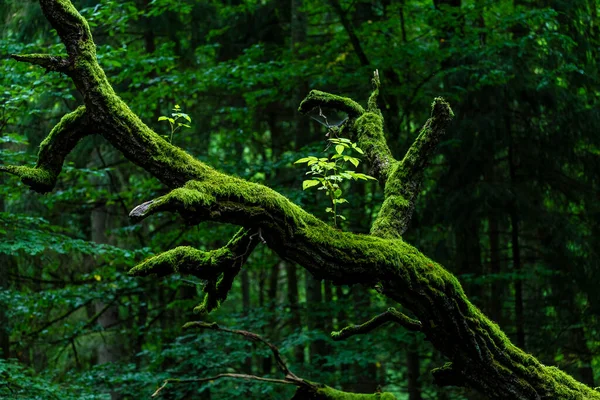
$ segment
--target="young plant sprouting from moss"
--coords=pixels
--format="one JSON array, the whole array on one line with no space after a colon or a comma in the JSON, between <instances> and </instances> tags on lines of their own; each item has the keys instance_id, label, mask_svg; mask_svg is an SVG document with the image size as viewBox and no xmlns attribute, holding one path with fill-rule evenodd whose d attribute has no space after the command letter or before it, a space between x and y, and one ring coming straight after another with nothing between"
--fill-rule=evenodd
<instances>
[{"instance_id":1,"label":"young plant sprouting from moss","mask_svg":"<svg viewBox=\"0 0 600 400\"><path fill-rule=\"evenodd\" d=\"M171 113L171 117L164 116L160 116L157 121L168 121L171 130L169 143L172 143L173 135L176 131L182 127L190 128L192 126L178 121L181 119L185 119L188 123L191 123L191 117L187 114L182 112L181 107L176 104L173 109L173 112Z\"/></svg>"},{"instance_id":2,"label":"young plant sprouting from moss","mask_svg":"<svg viewBox=\"0 0 600 400\"><path fill-rule=\"evenodd\" d=\"M347 180L376 180L374 177L348 169L350 164L357 168L361 161L358 157L353 157L347 153L355 152L361 155L365 153L357 145L347 138L336 137L328 139L328 145L326 149L335 148L335 153L325 157L320 157L310 156L299 159L293 164L301 164L306 163L309 168L305 175L311 175L311 179L304 180L302 186L304 190L313 187L325 191L332 205L326 208L326 212L332 214L333 227L337 227L337 222L338 218L345 220L344 216L338 213L338 205L349 202L342 195L341 183Z\"/></svg>"}]
</instances>

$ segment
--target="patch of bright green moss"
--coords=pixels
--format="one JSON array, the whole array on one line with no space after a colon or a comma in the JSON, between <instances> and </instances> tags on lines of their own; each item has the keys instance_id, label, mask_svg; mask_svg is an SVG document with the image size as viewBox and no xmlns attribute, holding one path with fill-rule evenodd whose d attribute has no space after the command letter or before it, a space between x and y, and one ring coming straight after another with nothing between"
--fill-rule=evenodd
<instances>
[{"instance_id":1,"label":"patch of bright green moss","mask_svg":"<svg viewBox=\"0 0 600 400\"><path fill-rule=\"evenodd\" d=\"M309 112L314 108L318 106L327 107L341 111L346 112L350 118L355 118L363 114L365 111L363 107L352 99L346 97L335 95L317 90L311 90L304 100L301 103L298 110L303 113Z\"/></svg>"},{"instance_id":2,"label":"patch of bright green moss","mask_svg":"<svg viewBox=\"0 0 600 400\"><path fill-rule=\"evenodd\" d=\"M317 390L318 398L322 399L333 400L395 400L396 398L394 395L388 392L381 393L367 394L361 394L344 392L327 386L326 386Z\"/></svg>"},{"instance_id":3,"label":"patch of bright green moss","mask_svg":"<svg viewBox=\"0 0 600 400\"><path fill-rule=\"evenodd\" d=\"M222 271L218 268L224 259L232 256L231 252L226 247L210 251L201 251L188 246L181 246L174 249L161 253L146 260L134 267L129 272L130 275L144 276L151 274L156 274L163 276L173 273L179 273L196 275L204 279L216 278Z\"/></svg>"}]
</instances>

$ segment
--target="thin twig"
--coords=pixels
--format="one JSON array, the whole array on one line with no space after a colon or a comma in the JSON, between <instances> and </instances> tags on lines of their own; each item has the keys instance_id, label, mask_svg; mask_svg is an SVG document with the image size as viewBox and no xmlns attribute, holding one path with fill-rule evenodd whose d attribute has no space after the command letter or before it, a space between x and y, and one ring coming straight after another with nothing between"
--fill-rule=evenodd
<instances>
[{"instance_id":1,"label":"thin twig","mask_svg":"<svg viewBox=\"0 0 600 400\"><path fill-rule=\"evenodd\" d=\"M216 323L208 323L201 321L196 321L194 322L189 322L184 325L184 329L191 328L209 329L224 332L240 335L252 341L257 341L262 343L269 347L274 357L279 368L287 378L294 380L303 381L291 372L283 360L278 348L257 334L248 331L223 328Z\"/></svg>"},{"instance_id":2,"label":"thin twig","mask_svg":"<svg viewBox=\"0 0 600 400\"><path fill-rule=\"evenodd\" d=\"M253 380L272 383L283 384L288 384L295 385L295 382L279 379L266 378L252 375L245 374L231 373L223 373L215 376L204 378L182 379L170 378L165 380L161 386L152 394L151 398L157 397L162 390L166 387L168 383L192 383L190 382L200 383L212 381L222 378L235 378Z\"/></svg>"},{"instance_id":3,"label":"thin twig","mask_svg":"<svg viewBox=\"0 0 600 400\"><path fill-rule=\"evenodd\" d=\"M420 321L411 318L393 308L389 308L387 311L374 317L370 320L360 325L354 325L348 326L339 331L331 333L332 339L337 341L346 339L357 334L364 334L368 333L382 325L388 322L395 322L412 331L419 331L422 329L422 325Z\"/></svg>"}]
</instances>

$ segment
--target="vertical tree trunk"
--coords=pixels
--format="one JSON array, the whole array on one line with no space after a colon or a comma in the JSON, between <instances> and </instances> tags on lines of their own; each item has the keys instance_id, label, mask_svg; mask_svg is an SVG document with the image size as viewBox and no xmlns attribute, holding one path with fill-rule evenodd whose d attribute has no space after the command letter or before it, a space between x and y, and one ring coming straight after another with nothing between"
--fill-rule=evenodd
<instances>
[{"instance_id":1,"label":"vertical tree trunk","mask_svg":"<svg viewBox=\"0 0 600 400\"><path fill-rule=\"evenodd\" d=\"M512 255L513 267L516 278L514 283L515 295L515 304L514 308L515 312L516 340L517 346L525 350L524 308L522 274L522 269L519 238L519 217L516 207L511 210L510 216L511 220L511 237Z\"/></svg>"},{"instance_id":2,"label":"vertical tree trunk","mask_svg":"<svg viewBox=\"0 0 600 400\"><path fill-rule=\"evenodd\" d=\"M480 222L478 218L470 216L470 220L466 221L465 225L459 227L456 239L457 252L456 257L456 270L458 274L467 274L477 276L481 276L484 272L481 260L480 231ZM463 285L465 291L469 296L474 298L476 304L481 304L482 300L482 292L483 288L467 281L465 281Z\"/></svg>"},{"instance_id":3,"label":"vertical tree trunk","mask_svg":"<svg viewBox=\"0 0 600 400\"><path fill-rule=\"evenodd\" d=\"M420 358L418 350L418 341L412 334L411 343L407 347L406 359L407 365L407 383L409 400L422 400L421 391L422 393L420 378Z\"/></svg>"},{"instance_id":4,"label":"vertical tree trunk","mask_svg":"<svg viewBox=\"0 0 600 400\"><path fill-rule=\"evenodd\" d=\"M494 214L489 217L489 231L490 253L490 273L495 277L490 286L489 304L488 311L491 319L498 323L502 322L502 312L503 286L498 282L496 277L501 273L500 252L500 242L499 227L497 218Z\"/></svg>"},{"instance_id":5,"label":"vertical tree trunk","mask_svg":"<svg viewBox=\"0 0 600 400\"><path fill-rule=\"evenodd\" d=\"M241 272L241 282L242 300L242 304L243 316L247 317L251 307L250 288L250 281L249 272L247 268L243 268ZM252 373L252 357L250 356L244 360L243 369L245 373L250 374Z\"/></svg>"},{"instance_id":6,"label":"vertical tree trunk","mask_svg":"<svg viewBox=\"0 0 600 400\"><path fill-rule=\"evenodd\" d=\"M300 58L298 51L301 45L306 39L307 20L305 14L301 10L303 4L303 0L291 0L290 7L290 50L294 58ZM292 329L301 329L302 323L299 306L298 275L297 266L293 263L286 262L287 288L288 301L291 311L291 323ZM301 115L294 106L294 117L295 149L298 150L311 141L309 121ZM308 83L304 80L299 82L296 90L294 91L292 101L294 105L300 104L300 102L308 91ZM294 350L294 360L300 365L304 363L305 359L304 350L303 346L296 346Z\"/></svg>"},{"instance_id":7,"label":"vertical tree trunk","mask_svg":"<svg viewBox=\"0 0 600 400\"><path fill-rule=\"evenodd\" d=\"M324 305L326 309L330 309L333 304L333 286L331 281L324 281ZM324 318L324 328L327 333L332 332L334 328L333 321L332 317Z\"/></svg>"},{"instance_id":8,"label":"vertical tree trunk","mask_svg":"<svg viewBox=\"0 0 600 400\"><path fill-rule=\"evenodd\" d=\"M102 327L101 337L101 341L96 350L96 362L100 364L117 362L121 359L123 352L123 347L118 341L118 337L109 331L117 325L119 321L119 309L117 303L107 307L107 302L114 299L105 299L105 301L96 301L94 304L95 313L101 313L97 320L98 324ZM99 200L103 202L92 211L90 217L90 227L91 241L100 244L108 244L109 240L105 233L108 228L108 210L102 199ZM96 148L95 159L92 161L95 166L100 165L100 149ZM117 400L123 398L118 393L111 391L111 400Z\"/></svg>"},{"instance_id":9,"label":"vertical tree trunk","mask_svg":"<svg viewBox=\"0 0 600 400\"><path fill-rule=\"evenodd\" d=\"M559 344L560 350L564 356L564 369L568 372L572 373L575 378L588 385L594 388L594 371L592 367L593 355L588 345L588 341L586 337L586 333L581 323L584 316L580 306L577 300L578 292L577 288L570 283L565 283L564 278L556 278L551 286L553 293L557 293L560 299L561 306L557 308L557 318L558 326L562 328L563 333Z\"/></svg>"},{"instance_id":10,"label":"vertical tree trunk","mask_svg":"<svg viewBox=\"0 0 600 400\"><path fill-rule=\"evenodd\" d=\"M91 212L91 240L96 243L103 244L109 243L105 234L107 226L107 211L104 204ZM120 346L116 343L114 335L104 335L104 339L98 347L97 354L97 359L99 364L114 362L119 360L121 355ZM104 311L98 319L98 323L105 329L112 327L118 322L118 307L114 304ZM95 311L100 312L105 308L106 304L103 300L95 303Z\"/></svg>"},{"instance_id":11,"label":"vertical tree trunk","mask_svg":"<svg viewBox=\"0 0 600 400\"><path fill-rule=\"evenodd\" d=\"M376 392L379 385L377 374L377 367L375 361L367 363L366 367L354 365L352 369L353 373L352 381L348 385L349 391L360 393L372 393ZM370 307L370 299L371 295L368 288L358 285L351 286L350 297L351 307L354 311L353 320L359 321L368 319L370 315L368 311Z\"/></svg>"},{"instance_id":12,"label":"vertical tree trunk","mask_svg":"<svg viewBox=\"0 0 600 400\"><path fill-rule=\"evenodd\" d=\"M574 344L575 355L577 358L577 364L578 364L576 377L578 377L580 381L592 387L595 387L594 371L592 367L593 355L588 346L586 336L583 327L579 326L572 329L571 336L572 337L570 341Z\"/></svg>"},{"instance_id":13,"label":"vertical tree trunk","mask_svg":"<svg viewBox=\"0 0 600 400\"><path fill-rule=\"evenodd\" d=\"M9 321L7 315L9 304L0 299L0 357L6 359L10 358L10 330ZM0 254L0 292L9 290L9 282L8 277L13 261L11 256L4 254ZM6 211L6 206L4 198L0 196L0 212ZM0 186L3 185L4 178L2 174L0 174Z\"/></svg>"},{"instance_id":14,"label":"vertical tree trunk","mask_svg":"<svg viewBox=\"0 0 600 400\"><path fill-rule=\"evenodd\" d=\"M344 292L344 288L341 286L335 286L335 292L339 308L337 318L337 325L335 329L339 330L348 325L349 325L349 317L347 311L350 307L349 296ZM346 389L350 380L350 374L351 366L347 364L342 364L340 368L341 382L342 389Z\"/></svg>"},{"instance_id":15,"label":"vertical tree trunk","mask_svg":"<svg viewBox=\"0 0 600 400\"><path fill-rule=\"evenodd\" d=\"M302 325L299 302L299 294L298 285L297 266L293 263L286 262L287 293L287 297L290 308L290 324L293 329L300 329ZM300 365L304 364L304 350L303 346L299 345L294 348L294 358L296 363Z\"/></svg>"},{"instance_id":16,"label":"vertical tree trunk","mask_svg":"<svg viewBox=\"0 0 600 400\"><path fill-rule=\"evenodd\" d=\"M513 270L516 276L514 284L515 294L515 304L514 308L515 312L516 340L517 347L525 349L524 309L521 255L519 237L519 224L520 220L518 206L515 192L517 183L516 174L516 158L510 117L506 114L505 119L506 132L509 142L508 156L509 160L509 171L510 181L513 192L513 200L510 209L511 231L511 241Z\"/></svg>"},{"instance_id":17,"label":"vertical tree trunk","mask_svg":"<svg viewBox=\"0 0 600 400\"><path fill-rule=\"evenodd\" d=\"M322 298L322 282L316 279L309 273L305 274L306 294L306 325L309 330L317 330L324 331L325 327L323 315ZM309 359L311 367L320 369L321 365L320 359L325 353L325 344L323 340L313 340L309 347Z\"/></svg>"},{"instance_id":18,"label":"vertical tree trunk","mask_svg":"<svg viewBox=\"0 0 600 400\"><path fill-rule=\"evenodd\" d=\"M284 261L280 261L272 266L269 277L269 283L267 297L267 304L269 319L270 323L267 328L267 337L273 337L276 332L274 332L279 322L278 320L278 316L275 311L277 308L277 293L279 273L280 269L284 267ZM269 353L263 360L263 368L264 374L270 374L273 366L273 358Z\"/></svg>"}]
</instances>

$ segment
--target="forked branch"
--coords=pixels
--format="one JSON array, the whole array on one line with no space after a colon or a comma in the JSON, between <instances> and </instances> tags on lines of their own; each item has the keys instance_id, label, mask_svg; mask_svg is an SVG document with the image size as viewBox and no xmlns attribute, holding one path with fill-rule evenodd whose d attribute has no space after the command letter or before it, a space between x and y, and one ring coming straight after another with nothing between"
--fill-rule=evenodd
<instances>
[{"instance_id":1,"label":"forked branch","mask_svg":"<svg viewBox=\"0 0 600 400\"><path fill-rule=\"evenodd\" d=\"M228 329L220 326L216 323L208 323L200 321L185 323L184 329L194 328L201 329L206 329L238 335L254 342L258 342L267 346L270 350L275 360L279 370L283 373L285 379L280 379L266 378L248 374L228 373L219 374L215 376L206 378L190 378L184 379L172 378L166 379L158 389L153 393L152 397L158 396L166 387L170 383L202 383L223 378L234 378L260 381L269 383L294 385L298 388L294 399L333 400L393 400L396 398L390 393L358 394L344 392L334 389L325 385L313 382L300 378L291 371L284 360L278 347L274 345L255 333L243 330Z\"/></svg>"},{"instance_id":2,"label":"forked branch","mask_svg":"<svg viewBox=\"0 0 600 400\"><path fill-rule=\"evenodd\" d=\"M394 322L411 331L422 331L422 325L420 321L411 318L393 308L389 308L387 311L374 317L370 320L362 324L348 326L339 331L333 332L331 334L332 339L337 341L346 339L357 334L366 334L383 325L389 322Z\"/></svg>"},{"instance_id":3,"label":"forked branch","mask_svg":"<svg viewBox=\"0 0 600 400\"><path fill-rule=\"evenodd\" d=\"M71 64L68 58L63 56L54 56L46 54L25 54L23 55L12 55L11 57L18 61L40 66L46 69L46 71L53 71L67 73L71 65Z\"/></svg>"},{"instance_id":4,"label":"forked branch","mask_svg":"<svg viewBox=\"0 0 600 400\"><path fill-rule=\"evenodd\" d=\"M65 158L73 149L82 138L89 134L93 133L88 114L85 107L81 106L73 112L66 114L52 130L46 138L40 145L37 165L34 167L22 166L0 165L0 172L4 171L20 177L23 183L30 187L34 191L44 193L51 191L56 184L57 179L62 169Z\"/></svg>"}]
</instances>

